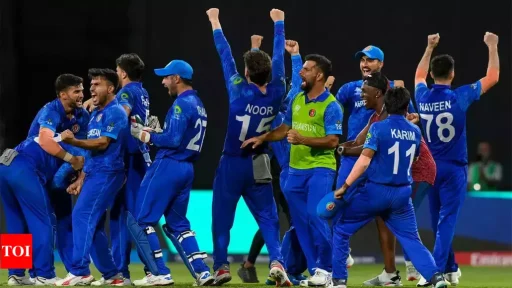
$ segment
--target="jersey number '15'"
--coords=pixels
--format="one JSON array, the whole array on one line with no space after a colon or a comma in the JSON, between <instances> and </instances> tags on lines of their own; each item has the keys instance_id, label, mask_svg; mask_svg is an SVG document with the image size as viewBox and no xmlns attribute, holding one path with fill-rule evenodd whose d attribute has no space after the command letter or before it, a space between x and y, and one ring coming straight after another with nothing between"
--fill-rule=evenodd
<instances>
[{"instance_id":1,"label":"jersey number '15'","mask_svg":"<svg viewBox=\"0 0 512 288\"><path fill-rule=\"evenodd\" d=\"M455 134L455 127L451 125L454 119L453 114L448 112L444 112L439 114L435 118L435 122L437 126L437 133L439 140L446 143L450 141L454 138ZM434 115L430 114L420 114L421 118L427 121L425 129L426 128L427 140L430 144L431 141L431 126L434 119ZM448 130L448 135L445 134L444 130Z\"/></svg>"},{"instance_id":2,"label":"jersey number '15'","mask_svg":"<svg viewBox=\"0 0 512 288\"><path fill-rule=\"evenodd\" d=\"M196 124L195 122L194 129L195 129L199 127L199 130L197 134L191 139L186 148L190 150L196 151L200 152L202 148L206 131L207 121L201 119L197 119Z\"/></svg>"},{"instance_id":3,"label":"jersey number '15'","mask_svg":"<svg viewBox=\"0 0 512 288\"><path fill-rule=\"evenodd\" d=\"M397 140L394 145L388 149L388 155L393 154L394 154L393 173L394 175L398 174L398 170L400 159L399 151L400 144ZM416 148L416 144L412 144L412 146L406 151L405 155L406 157L410 157L409 161L409 165L407 170L408 172L408 177L410 174L410 170L414 159Z\"/></svg>"},{"instance_id":4,"label":"jersey number '15'","mask_svg":"<svg viewBox=\"0 0 512 288\"><path fill-rule=\"evenodd\" d=\"M240 141L245 141L249 126L250 125L251 117L250 115L245 115L243 116L236 116L236 120L242 122L242 126L241 131L239 138ZM256 130L257 133L269 132L271 125L271 121L276 117L274 116L270 116L272 117L262 118Z\"/></svg>"}]
</instances>

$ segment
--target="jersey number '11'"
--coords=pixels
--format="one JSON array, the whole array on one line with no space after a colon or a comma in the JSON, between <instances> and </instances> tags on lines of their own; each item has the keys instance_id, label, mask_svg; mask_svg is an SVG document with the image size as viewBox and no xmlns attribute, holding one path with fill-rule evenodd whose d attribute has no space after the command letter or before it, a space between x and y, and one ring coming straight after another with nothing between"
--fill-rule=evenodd
<instances>
[{"instance_id":1,"label":"jersey number '11'","mask_svg":"<svg viewBox=\"0 0 512 288\"><path fill-rule=\"evenodd\" d=\"M250 124L251 116L249 115L245 115L243 116L236 116L236 120L242 122L242 126L241 131L239 138L240 141L245 141L248 130ZM262 118L256 130L257 133L269 132L271 125L271 121L276 117L274 116L270 116L272 117Z\"/></svg>"},{"instance_id":2,"label":"jersey number '11'","mask_svg":"<svg viewBox=\"0 0 512 288\"><path fill-rule=\"evenodd\" d=\"M400 160L399 149L400 144L397 140L394 145L388 149L388 155L393 154L394 154L393 173L394 175L398 174L398 169ZM406 151L405 155L406 157L410 157L409 164L407 171L408 171L408 175L410 175L410 170L413 162L416 149L416 144L412 144L412 146Z\"/></svg>"}]
</instances>

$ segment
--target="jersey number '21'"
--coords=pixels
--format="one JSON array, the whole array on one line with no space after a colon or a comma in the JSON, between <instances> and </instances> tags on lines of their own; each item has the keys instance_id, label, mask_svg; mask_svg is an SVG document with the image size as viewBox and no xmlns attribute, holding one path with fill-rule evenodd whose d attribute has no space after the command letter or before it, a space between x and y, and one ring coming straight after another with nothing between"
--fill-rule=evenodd
<instances>
[{"instance_id":1,"label":"jersey number '21'","mask_svg":"<svg viewBox=\"0 0 512 288\"><path fill-rule=\"evenodd\" d=\"M438 127L437 132L438 137L440 141L447 143L453 139L455 135L455 127L451 125L454 119L453 114L448 112L444 112L437 115L435 121ZM431 142L431 124L434 119L434 115L430 114L420 114L421 118L427 121L426 126L427 141L430 143ZM446 137L444 130L448 130L448 134Z\"/></svg>"},{"instance_id":2,"label":"jersey number '21'","mask_svg":"<svg viewBox=\"0 0 512 288\"><path fill-rule=\"evenodd\" d=\"M390 148L388 150L388 155L393 154L394 154L393 174L395 175L398 174L398 169L400 160L399 149L400 144L397 140L394 145ZM406 157L410 157L409 164L407 171L408 171L408 175L410 175L410 169L411 167L413 162L416 149L416 144L412 144L412 146L406 151L405 155Z\"/></svg>"},{"instance_id":3,"label":"jersey number '21'","mask_svg":"<svg viewBox=\"0 0 512 288\"><path fill-rule=\"evenodd\" d=\"M236 120L242 122L241 135L240 133L239 140L242 141L242 142L246 140L246 137L248 130L251 118L251 116L249 115L246 115L242 116L236 116ZM276 117L274 116L271 117L263 118L260 122L256 130L257 134L258 133L268 132L270 129L271 121Z\"/></svg>"},{"instance_id":4,"label":"jersey number '21'","mask_svg":"<svg viewBox=\"0 0 512 288\"><path fill-rule=\"evenodd\" d=\"M186 148L190 150L197 151L201 151L203 145L205 133L206 132L207 120L198 119L197 120L194 127L195 129L199 126L199 130L195 137L191 139ZM196 144L199 142L200 140L200 144Z\"/></svg>"}]
</instances>

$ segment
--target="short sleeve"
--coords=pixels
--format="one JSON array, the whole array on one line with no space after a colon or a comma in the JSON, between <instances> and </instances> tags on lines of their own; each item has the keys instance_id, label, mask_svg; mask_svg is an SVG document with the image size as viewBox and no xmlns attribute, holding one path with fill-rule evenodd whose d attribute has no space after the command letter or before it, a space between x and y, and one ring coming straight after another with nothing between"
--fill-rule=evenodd
<instances>
[{"instance_id":1,"label":"short sleeve","mask_svg":"<svg viewBox=\"0 0 512 288\"><path fill-rule=\"evenodd\" d=\"M424 83L418 83L415 88L415 97L416 101L424 101L425 96L427 96L429 90L426 84Z\"/></svg>"},{"instance_id":2,"label":"short sleeve","mask_svg":"<svg viewBox=\"0 0 512 288\"><path fill-rule=\"evenodd\" d=\"M344 106L347 105L350 99L350 87L353 86L351 83L346 83L339 89L336 95L336 99Z\"/></svg>"},{"instance_id":3,"label":"short sleeve","mask_svg":"<svg viewBox=\"0 0 512 288\"><path fill-rule=\"evenodd\" d=\"M46 108L41 114L38 119L38 122L41 128L47 128L51 130L55 133L57 132L57 128L61 123L61 117L59 113L57 111Z\"/></svg>"},{"instance_id":4,"label":"short sleeve","mask_svg":"<svg viewBox=\"0 0 512 288\"><path fill-rule=\"evenodd\" d=\"M115 107L107 111L105 111L104 115L106 118L102 123L101 136L105 136L116 140L123 129L125 129L128 124L128 121L125 112Z\"/></svg>"},{"instance_id":5,"label":"short sleeve","mask_svg":"<svg viewBox=\"0 0 512 288\"><path fill-rule=\"evenodd\" d=\"M134 102L133 96L131 92L127 89L124 89L120 91L120 95L118 97L118 101L120 105L125 106L127 106L131 109L129 110L133 110Z\"/></svg>"},{"instance_id":6,"label":"short sleeve","mask_svg":"<svg viewBox=\"0 0 512 288\"><path fill-rule=\"evenodd\" d=\"M377 151L378 147L377 127L374 122L374 124L371 125L369 130L366 136L366 139L363 148L366 149L370 149L374 151Z\"/></svg>"},{"instance_id":7,"label":"short sleeve","mask_svg":"<svg viewBox=\"0 0 512 288\"><path fill-rule=\"evenodd\" d=\"M342 131L343 113L340 104L336 101L332 101L326 108L324 115L324 123L326 135L343 135Z\"/></svg>"},{"instance_id":8,"label":"short sleeve","mask_svg":"<svg viewBox=\"0 0 512 288\"><path fill-rule=\"evenodd\" d=\"M482 89L480 80L474 83L469 85L465 85L455 89L455 91L457 95L457 102L459 106L464 112L468 110L469 106L475 101L479 100L481 93L481 89Z\"/></svg>"}]
</instances>

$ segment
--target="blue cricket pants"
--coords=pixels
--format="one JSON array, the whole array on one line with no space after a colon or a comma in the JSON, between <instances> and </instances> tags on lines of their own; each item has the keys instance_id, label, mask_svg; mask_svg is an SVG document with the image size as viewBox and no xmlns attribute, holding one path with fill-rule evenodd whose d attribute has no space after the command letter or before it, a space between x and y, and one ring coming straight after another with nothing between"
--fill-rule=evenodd
<instances>
[{"instance_id":1,"label":"blue cricket pants","mask_svg":"<svg viewBox=\"0 0 512 288\"><path fill-rule=\"evenodd\" d=\"M314 268L319 268L329 272L332 270L332 233L327 220L320 218L317 214L317 206L321 199L328 193L332 193L332 189L335 176L335 171L327 168L320 168L301 170L290 168L289 175L285 185L284 192L289 205L290 212L295 229L303 252L307 260L308 271L313 275L314 273Z\"/></svg>"},{"instance_id":2,"label":"blue cricket pants","mask_svg":"<svg viewBox=\"0 0 512 288\"><path fill-rule=\"evenodd\" d=\"M125 178L125 171L111 172L94 171L86 175L82 189L72 213L73 237L73 256L71 273L76 276L86 276L91 274L89 267L89 255L90 255L96 267L102 274L105 279L109 279L117 274L118 270L114 262L109 246L109 241L105 233L104 226L107 210L112 204L116 196L123 185Z\"/></svg>"},{"instance_id":3,"label":"blue cricket pants","mask_svg":"<svg viewBox=\"0 0 512 288\"><path fill-rule=\"evenodd\" d=\"M288 275L299 275L303 273L307 268L307 261L300 245L296 231L293 225L293 219L291 219L290 228L285 234L282 241L282 247L281 249ZM289 167L287 166L282 168L280 175L280 185L281 191L283 191L289 174Z\"/></svg>"},{"instance_id":4,"label":"blue cricket pants","mask_svg":"<svg viewBox=\"0 0 512 288\"><path fill-rule=\"evenodd\" d=\"M165 217L167 226L176 238L183 232L191 231L190 222L186 217L189 199L194 177L194 168L191 162L178 161L170 158L164 158L160 159L156 159L150 167L142 181L137 198L136 213L135 217L140 227L148 232L147 228L157 225L162 215ZM187 255L200 251L195 237L190 237L181 242L183 249ZM161 248L158 237L156 233L148 233L147 236L151 250L156 254L161 254ZM196 273L200 273L205 271L209 271L209 269L202 259L194 259L191 263ZM155 257L160 276L170 274L170 270L165 265L163 257ZM150 231L154 232L154 228Z\"/></svg>"},{"instance_id":5,"label":"blue cricket pants","mask_svg":"<svg viewBox=\"0 0 512 288\"><path fill-rule=\"evenodd\" d=\"M214 249L213 250L214 264L213 269L216 270L225 264L229 264L227 257L228 247L230 240L230 231L233 225L236 208L240 197L243 197L249 209L257 222L260 229L269 253L270 261L278 261L285 265L281 252L279 223L276 204L273 196L273 192L271 183L265 184L256 184L254 180L252 161L252 157L243 157L223 155L217 168L213 186L212 221L212 229Z\"/></svg>"},{"instance_id":6,"label":"blue cricket pants","mask_svg":"<svg viewBox=\"0 0 512 288\"><path fill-rule=\"evenodd\" d=\"M115 199L110 212L110 231L113 257L118 269L125 278L130 278L129 263L130 265L130 256L132 248L131 237L127 230L126 219L126 211L130 211L133 215L135 213L136 199L143 178L147 169L147 165L141 153L131 154L126 153L124 160L127 179L121 190Z\"/></svg>"},{"instance_id":7,"label":"blue cricket pants","mask_svg":"<svg viewBox=\"0 0 512 288\"><path fill-rule=\"evenodd\" d=\"M452 247L452 242L454 235L456 222L467 192L467 165L462 166L448 162L440 161L436 161L437 173L435 183L429 194L429 199L432 229L436 236L434 248L432 253L439 269L445 273L457 272L458 268L454 255Z\"/></svg>"},{"instance_id":8,"label":"blue cricket pants","mask_svg":"<svg viewBox=\"0 0 512 288\"><path fill-rule=\"evenodd\" d=\"M414 182L412 186L412 194L411 196L412 202L415 212L419 209L420 205L425 197L427 196L431 188L433 186L426 182ZM404 257L405 261L410 261L410 258L406 252L404 250Z\"/></svg>"},{"instance_id":9,"label":"blue cricket pants","mask_svg":"<svg viewBox=\"0 0 512 288\"><path fill-rule=\"evenodd\" d=\"M54 214L47 191L31 162L23 155L17 155L8 167L0 164L0 193L4 206L7 228L7 233L11 234L16 233L26 233L27 231L34 235L33 240L33 268L35 275L46 278L54 278L55 274L53 253L54 245L55 226L56 222ZM24 275L24 269L16 269L9 271L9 275Z\"/></svg>"},{"instance_id":10,"label":"blue cricket pants","mask_svg":"<svg viewBox=\"0 0 512 288\"><path fill-rule=\"evenodd\" d=\"M338 259L343 262L334 265L333 278L338 279L348 279L348 274L345 262L348 256L349 250L349 242L350 236L357 232L361 228L376 217L380 216L399 241L411 258L411 260L418 271L422 275L427 279L431 279L433 275L439 271L430 252L421 242L418 233L417 225L411 198L412 189L410 185L398 187L394 186L387 186L371 182L367 182L364 190L357 194L347 205L342 208L342 215L334 226L334 235L333 240L339 244L333 252L333 259Z\"/></svg>"}]
</instances>

